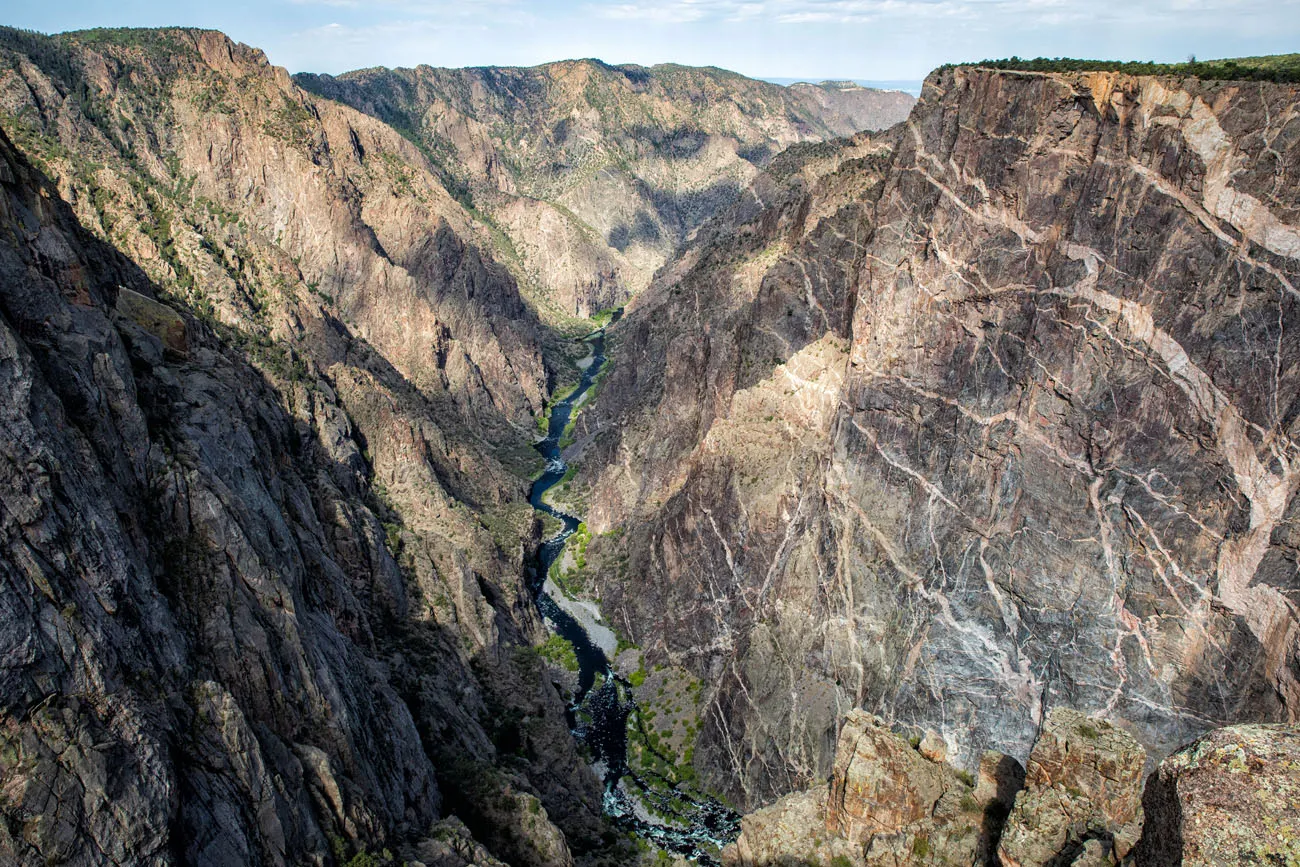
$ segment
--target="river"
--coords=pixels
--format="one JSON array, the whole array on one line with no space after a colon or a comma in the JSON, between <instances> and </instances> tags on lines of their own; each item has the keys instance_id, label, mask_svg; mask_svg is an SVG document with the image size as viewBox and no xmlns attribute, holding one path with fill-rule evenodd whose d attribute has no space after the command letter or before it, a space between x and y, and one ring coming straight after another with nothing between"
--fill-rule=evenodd
<instances>
[{"instance_id":1,"label":"river","mask_svg":"<svg viewBox=\"0 0 1300 867\"><path fill-rule=\"evenodd\" d=\"M582 519L545 503L544 495L563 480L569 468L562 456L561 439L574 410L580 405L607 361L604 351L605 335L603 327L583 338L592 352L576 391L552 407L546 436L535 444L547 464L530 491L529 502L537 510L558 518L563 526L557 534L543 542L537 553L537 570L532 589L539 610L551 631L573 644L579 666L577 691L569 711L574 737L587 746L604 781L604 810L616 823L663 850L715 867L719 850L739 834L739 815L712 797L649 773L638 775L627 764L627 727L641 724L631 683L615 673L602 646L611 647L612 633L593 636L603 622L593 604L555 598L564 591L545 582L551 566L562 556L567 541L577 531Z\"/></svg>"}]
</instances>

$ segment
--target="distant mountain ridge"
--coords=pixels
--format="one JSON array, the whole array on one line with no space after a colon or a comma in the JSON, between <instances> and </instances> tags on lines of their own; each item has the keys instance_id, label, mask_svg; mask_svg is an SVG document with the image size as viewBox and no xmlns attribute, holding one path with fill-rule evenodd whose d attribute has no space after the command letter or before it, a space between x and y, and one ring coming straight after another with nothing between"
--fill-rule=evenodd
<instances>
[{"instance_id":1,"label":"distant mountain ridge","mask_svg":"<svg viewBox=\"0 0 1300 867\"><path fill-rule=\"evenodd\" d=\"M640 290L674 250L700 224L726 206L774 155L795 142L828 140L866 129L882 129L904 119L915 100L903 93L809 85L787 88L712 67L609 65L597 60L568 60L531 67L364 69L337 76L300 74L294 78L303 88L379 118L405 134L444 168L447 184L500 230L500 256L552 316L585 316L622 302Z\"/></svg>"},{"instance_id":2,"label":"distant mountain ridge","mask_svg":"<svg viewBox=\"0 0 1300 867\"><path fill-rule=\"evenodd\" d=\"M809 84L814 83L824 86L840 84L848 82L868 89L888 91L901 91L915 97L920 97L924 79L825 79L812 76L803 78L785 77L762 77L761 80L784 86L788 86L801 83Z\"/></svg>"}]
</instances>

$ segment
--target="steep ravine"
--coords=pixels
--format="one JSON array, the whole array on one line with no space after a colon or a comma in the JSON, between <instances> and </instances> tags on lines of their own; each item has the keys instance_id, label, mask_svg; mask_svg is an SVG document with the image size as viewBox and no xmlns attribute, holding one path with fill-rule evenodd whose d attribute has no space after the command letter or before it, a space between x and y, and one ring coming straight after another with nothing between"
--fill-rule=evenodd
<instances>
[{"instance_id":1,"label":"steep ravine","mask_svg":"<svg viewBox=\"0 0 1300 867\"><path fill-rule=\"evenodd\" d=\"M712 797L686 787L637 775L627 764L627 726L643 725L630 682L616 673L610 663L618 642L593 602L573 600L547 576L582 522L580 517L547 503L547 494L565 479L570 467L563 458L562 441L566 430L608 361L604 353L605 333L603 328L582 338L591 349L576 389L551 407L546 434L535 445L547 464L530 490L529 501L535 509L561 521L561 529L541 544L537 553L537 576L532 583L538 609L552 631L573 647L578 667L577 684L569 710L574 735L588 750L605 783L604 809L618 824L660 848L708 865L716 865L718 852L739 835L739 815ZM612 319L616 322L622 313L619 309Z\"/></svg>"},{"instance_id":2,"label":"steep ravine","mask_svg":"<svg viewBox=\"0 0 1300 867\"><path fill-rule=\"evenodd\" d=\"M385 856L431 864L626 864L631 844L601 813L601 784L580 759L560 702L533 648L546 635L523 576L533 517L526 501L531 417L543 402L555 344L523 303L510 276L483 251L475 224L439 185L419 153L384 124L302 93L257 51L204 31L104 31L55 37L3 30L0 45L0 414L0 864L272 866L385 862Z\"/></svg>"},{"instance_id":3,"label":"steep ravine","mask_svg":"<svg viewBox=\"0 0 1300 867\"><path fill-rule=\"evenodd\" d=\"M832 84L783 87L712 67L609 65L596 60L572 60L531 67L368 69L337 75L296 75L298 85L387 122L415 141L438 163L450 187L500 228L499 257L532 292L545 316L564 319L618 306L643 288L693 229L728 205L767 162L792 142L824 140L866 129L883 129L905 118L915 99L904 93Z\"/></svg>"}]
</instances>

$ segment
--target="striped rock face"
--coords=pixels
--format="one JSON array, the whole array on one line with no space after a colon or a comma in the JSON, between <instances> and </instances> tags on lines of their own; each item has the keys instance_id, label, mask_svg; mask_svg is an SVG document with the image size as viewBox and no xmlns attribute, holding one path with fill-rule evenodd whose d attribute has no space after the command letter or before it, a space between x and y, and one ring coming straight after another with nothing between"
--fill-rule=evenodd
<instances>
[{"instance_id":1,"label":"striped rock face","mask_svg":"<svg viewBox=\"0 0 1300 867\"><path fill-rule=\"evenodd\" d=\"M634 637L651 636L715 687L696 754L717 786L752 804L824 777L832 767L837 719L853 706L943 737L953 761L972 770L986 748L1026 760L1049 707L1064 705L1123 722L1153 756L1162 757L1216 724L1295 719L1300 710L1300 625L1295 608L1300 366L1300 88L1290 85L955 69L934 73L908 121L888 133L825 148L793 149L752 185L723 223L701 232L616 328L606 397L576 432L592 436L578 481L591 491L593 533L622 529L629 567L604 571L599 595Z\"/></svg>"}]
</instances>

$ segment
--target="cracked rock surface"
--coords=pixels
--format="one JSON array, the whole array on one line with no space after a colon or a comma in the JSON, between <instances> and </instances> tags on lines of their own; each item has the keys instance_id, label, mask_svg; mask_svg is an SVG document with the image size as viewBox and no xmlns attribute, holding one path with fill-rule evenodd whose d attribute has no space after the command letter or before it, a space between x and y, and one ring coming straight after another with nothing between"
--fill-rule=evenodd
<instances>
[{"instance_id":1,"label":"cracked rock surface","mask_svg":"<svg viewBox=\"0 0 1300 867\"><path fill-rule=\"evenodd\" d=\"M1024 780L1022 769L1009 757L988 753L979 782L940 760L930 758L887 727L880 718L856 709L843 720L829 784L791 794L743 818L740 838L722 854L724 862L735 867L774 865L846 864L882 867L909 865L964 865L994 863L994 849L1016 790Z\"/></svg>"},{"instance_id":2,"label":"cracked rock surface","mask_svg":"<svg viewBox=\"0 0 1300 867\"><path fill-rule=\"evenodd\" d=\"M416 861L448 865L622 863L627 843L602 819L599 782L579 757L558 696L533 648L545 634L524 582L524 555L535 534L525 493L532 411L543 403L558 360L506 271L482 251L481 227L441 188L416 149L382 123L306 95L257 51L207 31L106 31L50 37L4 29L0 42L0 446L0 864L16 865L249 867Z\"/></svg>"},{"instance_id":3,"label":"cracked rock surface","mask_svg":"<svg viewBox=\"0 0 1300 867\"><path fill-rule=\"evenodd\" d=\"M1236 863L1300 864L1300 729L1294 726L1266 725L1243 725L1224 728L1210 733L1164 760L1148 783L1143 803L1146 816L1144 835L1137 852L1140 863L1161 867L1168 865L1206 865Z\"/></svg>"},{"instance_id":4,"label":"cracked rock surface","mask_svg":"<svg viewBox=\"0 0 1300 867\"><path fill-rule=\"evenodd\" d=\"M1017 795L996 854L1003 867L1039 867L1050 864L1117 864L1132 851L1143 829L1142 795L1146 753L1133 737L1104 720L1093 719L1077 711L1058 707L1051 710L1029 757L1023 789Z\"/></svg>"},{"instance_id":5,"label":"cracked rock surface","mask_svg":"<svg viewBox=\"0 0 1300 867\"><path fill-rule=\"evenodd\" d=\"M1300 711L1300 626L1294 533L1300 369L1300 91L1291 85L949 69L934 72L908 121L883 134L786 151L723 218L705 227L612 331L612 368L600 402L581 418L574 436L584 460L574 486L590 499L591 562L605 610L650 655L692 668L712 689L695 757L702 776L751 808L827 776L839 717L859 706L916 735L935 730L955 763L972 771L987 748L1026 760L1048 710L1062 704L1121 722L1157 760L1217 724L1294 720Z\"/></svg>"}]
</instances>

